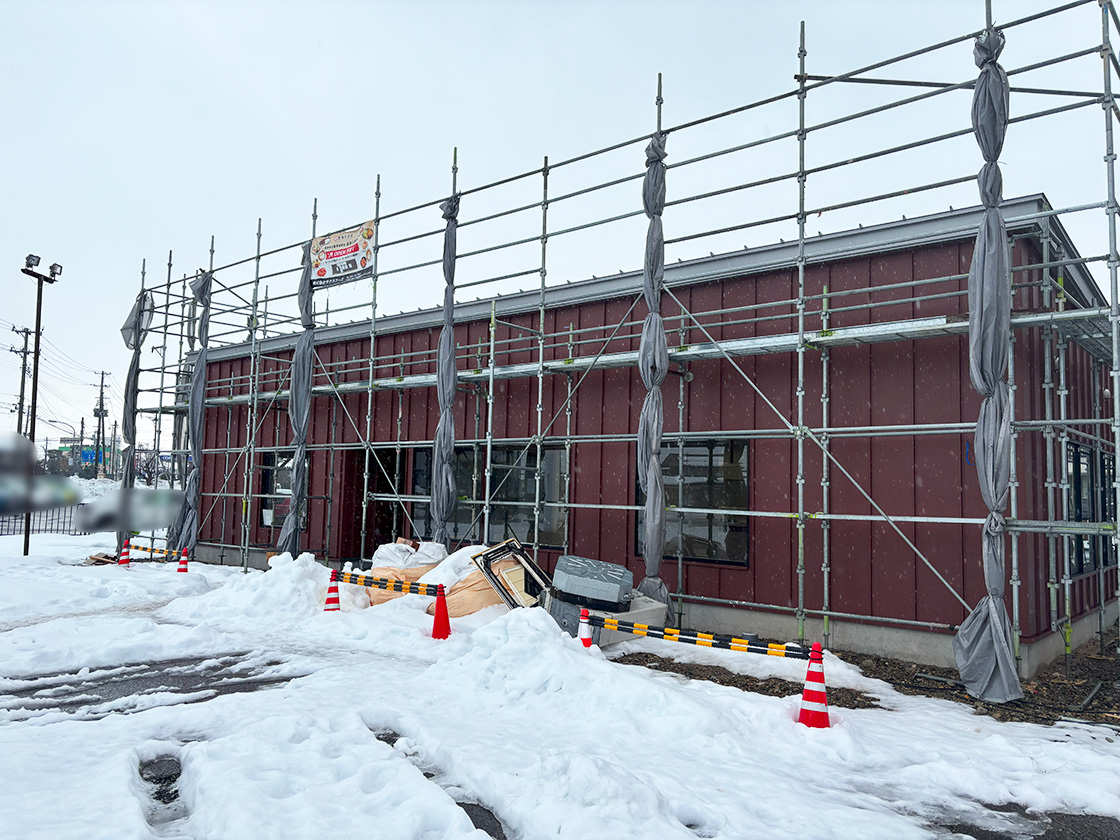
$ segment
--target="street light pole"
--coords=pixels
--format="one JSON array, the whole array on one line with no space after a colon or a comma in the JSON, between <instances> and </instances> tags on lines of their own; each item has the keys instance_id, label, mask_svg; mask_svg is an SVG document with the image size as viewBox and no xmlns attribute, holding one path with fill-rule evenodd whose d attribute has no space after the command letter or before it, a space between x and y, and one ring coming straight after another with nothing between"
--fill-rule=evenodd
<instances>
[{"instance_id":1,"label":"street light pole","mask_svg":"<svg viewBox=\"0 0 1120 840\"><path fill-rule=\"evenodd\" d=\"M28 509L25 514L23 555L28 556L31 525L30 497L31 492L31 479L34 474L34 465L37 461L37 450L34 446L36 430L37 387L40 351L43 282L54 283L62 272L62 265L55 263L50 266L50 275L48 276L34 270L39 265L40 259L37 255L28 255L25 262L25 267L21 272L37 280L37 295L34 354L29 424L29 440L32 444L33 454L33 462L28 479Z\"/></svg>"}]
</instances>

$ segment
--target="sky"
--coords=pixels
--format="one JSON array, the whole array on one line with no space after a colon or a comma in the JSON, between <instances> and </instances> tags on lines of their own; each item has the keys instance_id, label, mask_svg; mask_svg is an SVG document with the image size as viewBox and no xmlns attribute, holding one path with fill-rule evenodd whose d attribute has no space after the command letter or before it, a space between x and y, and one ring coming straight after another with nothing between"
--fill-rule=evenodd
<instances>
[{"instance_id":1,"label":"sky","mask_svg":"<svg viewBox=\"0 0 1120 840\"><path fill-rule=\"evenodd\" d=\"M307 239L317 198L319 233L372 219L376 178L382 176L382 213L440 200L450 192L452 149L458 149L458 189L469 189L618 142L642 137L654 130L657 73L664 74L664 125L672 126L789 90L796 72L799 22L805 20L808 73L838 73L978 29L985 20L982 0L948 0L934 4L877 0L760 2L397 2L40 2L0 0L0 108L8 117L0 179L0 264L8 272L0 318L0 429L15 429L20 357L4 349L22 342L10 329L35 326L35 283L18 272L28 252L64 267L60 282L44 290L38 438L64 436L85 417L88 435L101 371L105 371L110 420L119 419L129 356L118 331L146 275L147 286L206 267L213 236L216 266L253 256L259 219L264 251ZM1045 191L1057 207L1104 198L1102 112L1095 106L1011 129L1001 159L1007 197ZM938 148L809 178L807 207L974 172L982 159L967 135ZM810 165L968 125L969 91L940 97L923 110L891 113L809 136L806 153ZM637 218L549 247L549 282L566 282L640 267L645 221ZM1002 63L1010 69L1091 45L1100 37L1100 9L1092 3L1050 20L1010 30ZM796 185L788 182L738 198L668 207L665 217L667 237L796 209ZM796 127L796 100L670 136L668 163ZM795 168L795 141L669 174L669 199ZM974 182L812 220L824 232L978 203ZM806 100L809 124L913 93L916 89L834 85ZM960 82L976 76L969 42L881 72L891 77ZM640 144L555 173L551 192L643 171ZM442 282L437 267L381 283L380 312L437 306ZM639 184L631 182L553 211L554 226L640 208ZM698 256L797 235L788 224L670 247L666 259ZM1012 83L1100 90L1101 58L1089 56ZM539 176L475 202L465 197L461 218L540 198ZM1103 253L1108 245L1102 213L1072 215L1066 223L1083 255ZM539 215L525 221L461 231L460 250L538 230ZM461 281L517 270L540 246L529 244L520 255L462 263ZM1054 5L1046 0L993 0L996 24ZM316 297L318 309L369 299L367 282ZM441 226L434 204L423 217L383 231L388 237ZM1064 103L1051 97L1012 97L1012 115ZM401 260L439 257L438 238L400 249ZM299 259L292 250L275 257L272 270L295 267ZM141 444L152 441L152 420L143 417L138 432ZM142 362L151 367L160 359L150 338ZM272 295L292 291L290 278L273 281ZM524 287L510 282L480 295Z\"/></svg>"}]
</instances>

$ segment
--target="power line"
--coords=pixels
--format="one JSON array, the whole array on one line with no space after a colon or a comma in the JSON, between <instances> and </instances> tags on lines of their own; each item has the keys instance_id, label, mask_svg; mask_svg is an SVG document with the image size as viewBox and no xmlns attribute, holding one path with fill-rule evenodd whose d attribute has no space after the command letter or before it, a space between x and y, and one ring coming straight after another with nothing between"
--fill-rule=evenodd
<instances>
[{"instance_id":1,"label":"power line","mask_svg":"<svg viewBox=\"0 0 1120 840\"><path fill-rule=\"evenodd\" d=\"M81 370L90 373L96 374L100 373L75 359L49 340L44 337L43 342L52 348L56 353Z\"/></svg>"}]
</instances>

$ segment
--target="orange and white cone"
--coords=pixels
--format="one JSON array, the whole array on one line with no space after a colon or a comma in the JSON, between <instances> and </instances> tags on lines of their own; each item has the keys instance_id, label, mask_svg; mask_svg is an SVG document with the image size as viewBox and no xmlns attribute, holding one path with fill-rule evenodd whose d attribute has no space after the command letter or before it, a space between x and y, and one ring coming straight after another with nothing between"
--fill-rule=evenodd
<instances>
[{"instance_id":1,"label":"orange and white cone","mask_svg":"<svg viewBox=\"0 0 1120 840\"><path fill-rule=\"evenodd\" d=\"M432 639L448 639L450 632L450 627L449 616L444 587L441 583L437 589L433 627L432 634Z\"/></svg>"},{"instance_id":2,"label":"orange and white cone","mask_svg":"<svg viewBox=\"0 0 1120 840\"><path fill-rule=\"evenodd\" d=\"M177 572L182 573L188 573L188 551L185 546L182 551L181 557Z\"/></svg>"},{"instance_id":3,"label":"orange and white cone","mask_svg":"<svg viewBox=\"0 0 1120 840\"><path fill-rule=\"evenodd\" d=\"M130 566L130 540L126 539L123 545L118 561L119 566Z\"/></svg>"},{"instance_id":4,"label":"orange and white cone","mask_svg":"<svg viewBox=\"0 0 1120 840\"><path fill-rule=\"evenodd\" d=\"M337 578L337 572L332 570L324 611L340 611L339 592Z\"/></svg>"},{"instance_id":5,"label":"orange and white cone","mask_svg":"<svg viewBox=\"0 0 1120 840\"><path fill-rule=\"evenodd\" d=\"M798 723L811 728L829 728L830 724L824 675L822 646L818 643L814 643L811 650Z\"/></svg>"},{"instance_id":6,"label":"orange and white cone","mask_svg":"<svg viewBox=\"0 0 1120 840\"><path fill-rule=\"evenodd\" d=\"M578 632L578 636L585 648L590 648L592 645L592 632L589 620L589 611L586 609L581 609Z\"/></svg>"}]
</instances>

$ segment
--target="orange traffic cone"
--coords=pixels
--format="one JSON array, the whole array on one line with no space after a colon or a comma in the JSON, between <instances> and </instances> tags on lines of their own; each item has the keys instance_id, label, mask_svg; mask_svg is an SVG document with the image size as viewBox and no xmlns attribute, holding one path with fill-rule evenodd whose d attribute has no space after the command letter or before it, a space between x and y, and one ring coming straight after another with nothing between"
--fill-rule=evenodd
<instances>
[{"instance_id":1,"label":"orange traffic cone","mask_svg":"<svg viewBox=\"0 0 1120 840\"><path fill-rule=\"evenodd\" d=\"M589 621L589 611L586 609L581 609L579 624L578 635L584 647L589 649L592 645L592 633Z\"/></svg>"},{"instance_id":2,"label":"orange traffic cone","mask_svg":"<svg viewBox=\"0 0 1120 840\"><path fill-rule=\"evenodd\" d=\"M118 565L123 566L130 566L130 540L126 539L123 545L118 561Z\"/></svg>"},{"instance_id":3,"label":"orange traffic cone","mask_svg":"<svg viewBox=\"0 0 1120 840\"><path fill-rule=\"evenodd\" d=\"M332 570L324 611L340 611L338 583L337 580L337 572Z\"/></svg>"},{"instance_id":4,"label":"orange traffic cone","mask_svg":"<svg viewBox=\"0 0 1120 840\"><path fill-rule=\"evenodd\" d=\"M447 639L450 633L450 628L449 617L444 588L443 584L439 584L437 590L434 620L432 634L432 638L437 639Z\"/></svg>"},{"instance_id":5,"label":"orange traffic cone","mask_svg":"<svg viewBox=\"0 0 1120 840\"><path fill-rule=\"evenodd\" d=\"M799 718L798 722L812 728L829 728L830 724L824 675L822 647L819 643L814 643L811 650Z\"/></svg>"},{"instance_id":6,"label":"orange traffic cone","mask_svg":"<svg viewBox=\"0 0 1120 840\"><path fill-rule=\"evenodd\" d=\"M184 573L188 573L188 550L184 547L182 551L181 559L178 567L177 572Z\"/></svg>"}]
</instances>

